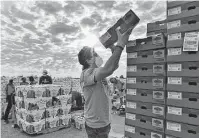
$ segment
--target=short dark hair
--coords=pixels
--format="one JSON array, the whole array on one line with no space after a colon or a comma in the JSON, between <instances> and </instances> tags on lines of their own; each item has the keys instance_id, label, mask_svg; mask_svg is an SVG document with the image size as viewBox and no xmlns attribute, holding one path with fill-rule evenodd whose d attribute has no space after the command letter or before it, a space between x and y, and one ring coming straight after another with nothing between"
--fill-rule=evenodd
<instances>
[{"instance_id":1,"label":"short dark hair","mask_svg":"<svg viewBox=\"0 0 199 138\"><path fill-rule=\"evenodd\" d=\"M21 78L22 81L26 81L26 78L24 77Z\"/></svg>"},{"instance_id":2,"label":"short dark hair","mask_svg":"<svg viewBox=\"0 0 199 138\"><path fill-rule=\"evenodd\" d=\"M78 54L78 58L79 62L83 67L83 70L89 68L89 63L88 65L87 60L92 58L92 56L90 52L91 48L87 46L86 46L82 48Z\"/></svg>"},{"instance_id":3,"label":"short dark hair","mask_svg":"<svg viewBox=\"0 0 199 138\"><path fill-rule=\"evenodd\" d=\"M9 83L13 83L13 79L11 79L10 78Z\"/></svg>"},{"instance_id":4,"label":"short dark hair","mask_svg":"<svg viewBox=\"0 0 199 138\"><path fill-rule=\"evenodd\" d=\"M29 81L34 81L34 77L32 76L30 76L29 79Z\"/></svg>"}]
</instances>

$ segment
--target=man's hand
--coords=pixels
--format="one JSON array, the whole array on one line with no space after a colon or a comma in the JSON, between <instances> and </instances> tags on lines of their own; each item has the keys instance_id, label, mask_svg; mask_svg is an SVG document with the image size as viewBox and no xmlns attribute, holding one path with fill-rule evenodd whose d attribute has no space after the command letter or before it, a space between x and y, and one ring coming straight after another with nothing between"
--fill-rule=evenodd
<instances>
[{"instance_id":1,"label":"man's hand","mask_svg":"<svg viewBox=\"0 0 199 138\"><path fill-rule=\"evenodd\" d=\"M116 30L118 38L118 40L116 44L117 45L122 46L124 48L128 41L128 40L133 28L128 30L128 31L122 34L120 32L118 27Z\"/></svg>"},{"instance_id":2,"label":"man's hand","mask_svg":"<svg viewBox=\"0 0 199 138\"><path fill-rule=\"evenodd\" d=\"M107 48L110 48L112 53L114 52L114 45L112 45Z\"/></svg>"}]
</instances>

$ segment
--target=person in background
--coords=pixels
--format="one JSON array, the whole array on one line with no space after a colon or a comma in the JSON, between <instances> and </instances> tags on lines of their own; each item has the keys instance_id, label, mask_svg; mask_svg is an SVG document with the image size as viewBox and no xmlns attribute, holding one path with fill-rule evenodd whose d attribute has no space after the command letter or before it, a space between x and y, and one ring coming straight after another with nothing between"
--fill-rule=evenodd
<instances>
[{"instance_id":1,"label":"person in background","mask_svg":"<svg viewBox=\"0 0 199 138\"><path fill-rule=\"evenodd\" d=\"M51 76L47 75L48 74L47 70L43 70L43 74L40 78L39 81L39 85L42 84L52 84L52 80Z\"/></svg>"},{"instance_id":2,"label":"person in background","mask_svg":"<svg viewBox=\"0 0 199 138\"><path fill-rule=\"evenodd\" d=\"M35 81L33 76L31 76L29 77L30 85L34 85L38 82Z\"/></svg>"},{"instance_id":3,"label":"person in background","mask_svg":"<svg viewBox=\"0 0 199 138\"><path fill-rule=\"evenodd\" d=\"M22 85L30 85L28 84L30 83L26 82L26 78L24 77L23 76L21 80L23 81L19 84Z\"/></svg>"},{"instance_id":4,"label":"person in background","mask_svg":"<svg viewBox=\"0 0 199 138\"><path fill-rule=\"evenodd\" d=\"M84 96L85 102L84 107L85 127L88 137L89 138L108 138L109 133L111 128L111 102L109 98L108 85L106 78L111 75L112 75L115 70L119 67L119 62L121 55L122 52L125 46L128 41L129 36L132 30L128 31L125 33L121 34L119 30L117 29L116 29L118 40L116 46L109 46L112 52L111 56L102 68L103 61L101 57L97 54L93 48L86 46L82 48L78 54L78 59L80 64L83 66L82 71L80 78L80 83Z\"/></svg>"},{"instance_id":5,"label":"person in background","mask_svg":"<svg viewBox=\"0 0 199 138\"><path fill-rule=\"evenodd\" d=\"M125 84L117 78L111 78L110 80L111 84L112 82L114 86L113 86L115 91L119 97L120 99L120 104L123 105L123 100L125 99L123 99L125 94L125 90L124 86Z\"/></svg>"},{"instance_id":6,"label":"person in background","mask_svg":"<svg viewBox=\"0 0 199 138\"><path fill-rule=\"evenodd\" d=\"M72 107L71 111L80 110L84 109L82 108L83 106L83 101L81 93L76 91L72 91L68 94L72 94L72 100L71 98L72 102L71 100L72 106Z\"/></svg>"},{"instance_id":7,"label":"person in background","mask_svg":"<svg viewBox=\"0 0 199 138\"><path fill-rule=\"evenodd\" d=\"M13 83L13 79L10 79L8 84L7 84L5 89L6 93L6 102L8 103L7 106L5 113L4 119L6 124L8 124L9 123L8 116L13 105L14 103L15 105L15 98L14 100L15 91L15 87Z\"/></svg>"}]
</instances>

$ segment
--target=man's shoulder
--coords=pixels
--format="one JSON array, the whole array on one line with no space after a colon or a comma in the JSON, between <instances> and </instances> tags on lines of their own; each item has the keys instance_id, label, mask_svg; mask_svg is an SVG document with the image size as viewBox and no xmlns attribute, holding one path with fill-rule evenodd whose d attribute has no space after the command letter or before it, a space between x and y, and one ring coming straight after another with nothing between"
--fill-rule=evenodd
<instances>
[{"instance_id":1,"label":"man's shoulder","mask_svg":"<svg viewBox=\"0 0 199 138\"><path fill-rule=\"evenodd\" d=\"M50 78L52 77L48 75L46 77Z\"/></svg>"}]
</instances>

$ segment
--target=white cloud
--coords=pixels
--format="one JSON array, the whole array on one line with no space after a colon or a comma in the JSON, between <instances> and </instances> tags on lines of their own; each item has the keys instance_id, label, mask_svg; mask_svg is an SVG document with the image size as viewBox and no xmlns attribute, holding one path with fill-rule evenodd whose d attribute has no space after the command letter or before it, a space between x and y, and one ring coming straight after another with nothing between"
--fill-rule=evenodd
<instances>
[{"instance_id":1,"label":"white cloud","mask_svg":"<svg viewBox=\"0 0 199 138\"><path fill-rule=\"evenodd\" d=\"M26 74L30 74L31 71L41 74L42 68L50 69L50 74L56 75L58 68L61 74L71 73L72 76L79 77L81 71L81 67L77 59L77 55L80 49L85 45L93 46L100 56L104 57L104 61L107 61L111 54L110 50L104 48L97 38L115 23L122 16L131 8L140 18L140 22L133 31L130 37L131 40L146 37L146 24L153 21L162 20L166 17L166 2L164 1L118 1L78 1L80 2L72 1L53 1L55 2L48 1L44 2L40 1L10 1L8 2L2 2L1 13L1 41L2 39L1 48L2 60L1 64L2 74L12 74L13 72L17 75ZM116 71L116 74L125 76L126 62L126 54L124 50L121 57L120 68Z\"/></svg>"}]
</instances>

